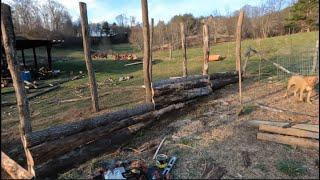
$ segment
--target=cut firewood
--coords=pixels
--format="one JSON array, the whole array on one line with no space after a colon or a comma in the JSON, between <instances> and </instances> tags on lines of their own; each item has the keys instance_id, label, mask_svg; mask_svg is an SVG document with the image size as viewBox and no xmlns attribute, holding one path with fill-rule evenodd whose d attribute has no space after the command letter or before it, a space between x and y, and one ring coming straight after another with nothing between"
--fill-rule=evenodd
<instances>
[{"instance_id":1,"label":"cut firewood","mask_svg":"<svg viewBox=\"0 0 320 180\"><path fill-rule=\"evenodd\" d=\"M263 133L259 132L258 134L257 132L257 139L260 140L270 141L282 144L285 144L294 146L298 146L308 148L319 149L319 141L305 138L301 138L290 136L288 136L276 134Z\"/></svg>"},{"instance_id":2,"label":"cut firewood","mask_svg":"<svg viewBox=\"0 0 320 180\"><path fill-rule=\"evenodd\" d=\"M275 126L261 124L259 127L259 130L262 131L274 133L286 135L296 136L299 137L303 137L310 138L319 139L319 133L302 130L293 128L286 128Z\"/></svg>"},{"instance_id":3,"label":"cut firewood","mask_svg":"<svg viewBox=\"0 0 320 180\"><path fill-rule=\"evenodd\" d=\"M275 126L283 127L289 124L288 122L271 121L252 120L250 122L249 120L246 124L253 127L259 127L259 125L263 124ZM319 132L319 125L305 124L298 124L291 126L291 128L300 129L315 132Z\"/></svg>"}]
</instances>

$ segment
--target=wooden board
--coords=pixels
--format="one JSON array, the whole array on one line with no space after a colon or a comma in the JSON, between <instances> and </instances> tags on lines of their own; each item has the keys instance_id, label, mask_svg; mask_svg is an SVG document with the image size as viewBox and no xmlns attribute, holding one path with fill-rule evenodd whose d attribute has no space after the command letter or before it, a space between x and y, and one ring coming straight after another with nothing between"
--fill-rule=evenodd
<instances>
[{"instance_id":1,"label":"wooden board","mask_svg":"<svg viewBox=\"0 0 320 180\"><path fill-rule=\"evenodd\" d=\"M303 137L310 138L319 139L319 133L313 132L308 131L299 129L291 128L283 128L283 127L267 125L262 124L259 126L259 130L262 131L274 133L286 135L296 136L299 137Z\"/></svg>"}]
</instances>

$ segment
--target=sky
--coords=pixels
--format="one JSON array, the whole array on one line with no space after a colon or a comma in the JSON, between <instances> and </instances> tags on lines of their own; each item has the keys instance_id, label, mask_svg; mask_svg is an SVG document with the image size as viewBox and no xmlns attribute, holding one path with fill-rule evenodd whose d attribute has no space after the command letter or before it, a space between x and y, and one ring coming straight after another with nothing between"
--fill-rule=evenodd
<instances>
[{"instance_id":1,"label":"sky","mask_svg":"<svg viewBox=\"0 0 320 180\"><path fill-rule=\"evenodd\" d=\"M203 16L207 16L213 14L213 12L218 11L222 15L238 10L245 5L257 6L267 0L148 0L149 18L154 18L155 24L160 20L167 22L175 15L183 14L188 13L192 13L196 17ZM116 15L125 14L128 18L132 16L136 17L136 22L142 22L141 7L141 0L55 0L57 1L66 7L72 17L72 20L75 21L79 18L79 1L86 2L87 6L88 18L89 22L98 23L96 22L108 21L109 24L115 22ZM4 2L10 2L14 0L4 0ZM38 0L40 3L45 1L43 0Z\"/></svg>"},{"instance_id":2,"label":"sky","mask_svg":"<svg viewBox=\"0 0 320 180\"><path fill-rule=\"evenodd\" d=\"M206 16L211 14L217 9L223 16L226 12L226 9L228 9L232 12L239 9L246 4L253 5L257 5L264 0L148 0L149 18L154 18L155 23L161 20L168 22L174 15L187 13L191 13L197 17L202 15ZM83 0L81 1L87 3L87 7L88 17L89 22L96 22L107 21L110 23L116 22L115 17L120 14L125 14L128 16L126 17L135 16L137 21L142 23L141 6L141 0ZM78 19L79 15L79 6L78 4L80 0L56 0L65 6L69 11L74 20Z\"/></svg>"}]
</instances>

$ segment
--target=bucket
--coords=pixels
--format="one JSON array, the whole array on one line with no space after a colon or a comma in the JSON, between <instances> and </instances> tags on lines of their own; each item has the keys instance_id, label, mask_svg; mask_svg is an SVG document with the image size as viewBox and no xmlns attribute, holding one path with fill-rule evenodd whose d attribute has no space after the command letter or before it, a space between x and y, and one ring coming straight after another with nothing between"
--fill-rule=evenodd
<instances>
[{"instance_id":1,"label":"bucket","mask_svg":"<svg viewBox=\"0 0 320 180\"><path fill-rule=\"evenodd\" d=\"M30 71L22 71L21 73L21 77L22 81L27 81L31 82L32 80L31 81L31 76Z\"/></svg>"}]
</instances>

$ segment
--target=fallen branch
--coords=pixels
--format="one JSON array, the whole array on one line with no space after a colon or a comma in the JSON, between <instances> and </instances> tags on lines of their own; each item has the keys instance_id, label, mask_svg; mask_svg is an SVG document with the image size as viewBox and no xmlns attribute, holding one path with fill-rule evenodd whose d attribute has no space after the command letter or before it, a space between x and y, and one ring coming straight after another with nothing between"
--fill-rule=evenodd
<instances>
[{"instance_id":1,"label":"fallen branch","mask_svg":"<svg viewBox=\"0 0 320 180\"><path fill-rule=\"evenodd\" d=\"M164 137L158 147L153 157L153 159L155 159L160 149L166 138L167 137Z\"/></svg>"},{"instance_id":2,"label":"fallen branch","mask_svg":"<svg viewBox=\"0 0 320 180\"><path fill-rule=\"evenodd\" d=\"M135 62L133 63L126 64L123 66L129 66L133 65L142 64L144 62Z\"/></svg>"}]
</instances>

